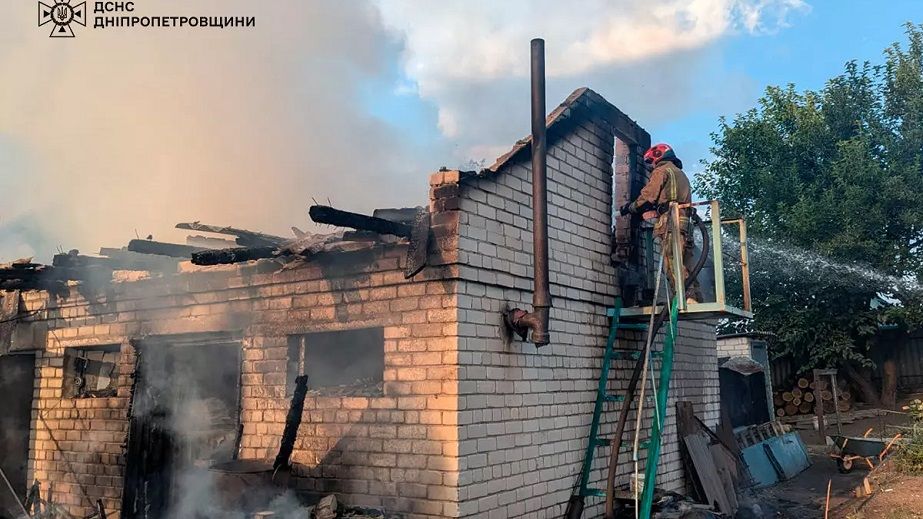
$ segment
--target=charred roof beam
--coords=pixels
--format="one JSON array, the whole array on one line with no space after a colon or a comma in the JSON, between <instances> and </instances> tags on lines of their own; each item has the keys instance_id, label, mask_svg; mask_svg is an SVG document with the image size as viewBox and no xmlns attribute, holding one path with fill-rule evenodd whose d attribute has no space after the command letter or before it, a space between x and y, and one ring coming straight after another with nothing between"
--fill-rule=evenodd
<instances>
[{"instance_id":1,"label":"charred roof beam","mask_svg":"<svg viewBox=\"0 0 923 519\"><path fill-rule=\"evenodd\" d=\"M309 210L309 214L312 220L317 223L334 225L340 227L346 227L362 231L366 231L397 236L404 238L410 238L413 231L413 226L407 224L386 219L342 210L322 205L312 205Z\"/></svg>"}]
</instances>

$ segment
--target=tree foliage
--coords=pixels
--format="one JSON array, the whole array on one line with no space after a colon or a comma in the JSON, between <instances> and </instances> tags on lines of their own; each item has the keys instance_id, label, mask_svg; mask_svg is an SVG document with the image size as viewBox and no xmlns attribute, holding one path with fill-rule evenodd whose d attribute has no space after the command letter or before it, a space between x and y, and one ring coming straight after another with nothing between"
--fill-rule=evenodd
<instances>
[{"instance_id":1,"label":"tree foliage","mask_svg":"<svg viewBox=\"0 0 923 519\"><path fill-rule=\"evenodd\" d=\"M921 324L921 283L923 273L923 25L906 24L907 42L886 48L882 65L851 62L819 91L799 91L793 86L768 88L756 107L729 120L722 119L719 130L712 135L714 156L698 179L697 189L703 196L721 200L724 216L736 214L746 216L751 237L752 290L756 320L746 326L777 334L775 354L791 354L804 368L834 366L847 362L869 366L869 348L880 323L886 322L909 328Z\"/></svg>"}]
</instances>

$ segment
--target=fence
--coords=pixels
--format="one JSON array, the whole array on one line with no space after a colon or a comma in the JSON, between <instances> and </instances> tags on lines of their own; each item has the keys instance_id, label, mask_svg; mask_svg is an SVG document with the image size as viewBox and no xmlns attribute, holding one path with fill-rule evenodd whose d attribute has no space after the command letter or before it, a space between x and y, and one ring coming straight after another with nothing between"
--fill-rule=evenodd
<instances>
[{"instance_id":1,"label":"fence","mask_svg":"<svg viewBox=\"0 0 923 519\"><path fill-rule=\"evenodd\" d=\"M900 342L896 345L895 358L898 371L898 388L904 390L918 390L923 388L923 330L919 330L908 336L895 339L893 335L883 336L882 341L894 340ZM771 366L771 374L773 387L791 387L798 376L807 376L811 378L811 371L799 372L802 364L797 364L787 357L773 359ZM872 377L874 384L880 384L882 377L883 348L873 349L871 357L875 363L875 367Z\"/></svg>"}]
</instances>

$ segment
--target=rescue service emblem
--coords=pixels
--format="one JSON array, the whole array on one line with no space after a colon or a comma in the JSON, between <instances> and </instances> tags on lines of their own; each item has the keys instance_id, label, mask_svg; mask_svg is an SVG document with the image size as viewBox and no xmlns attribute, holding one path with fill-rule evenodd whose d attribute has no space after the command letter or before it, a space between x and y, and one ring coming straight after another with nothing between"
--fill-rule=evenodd
<instances>
[{"instance_id":1,"label":"rescue service emblem","mask_svg":"<svg viewBox=\"0 0 923 519\"><path fill-rule=\"evenodd\" d=\"M76 23L86 27L86 14L85 1L73 6L70 4L71 0L55 0L55 4L51 5L39 1L38 10L38 24L40 27L50 23L54 24L49 37L55 37L72 38L75 36L70 23Z\"/></svg>"}]
</instances>

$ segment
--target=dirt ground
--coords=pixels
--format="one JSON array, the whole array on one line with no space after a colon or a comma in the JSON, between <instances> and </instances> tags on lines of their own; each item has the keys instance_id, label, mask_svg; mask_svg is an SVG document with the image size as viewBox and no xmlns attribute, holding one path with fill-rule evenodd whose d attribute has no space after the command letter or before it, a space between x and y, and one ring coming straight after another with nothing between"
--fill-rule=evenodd
<instances>
[{"instance_id":1,"label":"dirt ground","mask_svg":"<svg viewBox=\"0 0 923 519\"><path fill-rule=\"evenodd\" d=\"M829 449L813 428L798 428L799 432L808 449L812 462L811 467L792 479L772 487L753 491L748 495L743 496L743 501L758 504L764 517L799 519L823 518L828 481L831 487L830 519L900 519L923 518L923 476L908 476L881 471L879 478L882 483L880 490L870 498L855 498L855 490L869 473L867 468L858 466L846 475L838 471L834 460L829 457ZM841 425L841 434L849 436L862 436L868 429L873 428L872 436L890 437L899 432L898 426L908 425L909 419L905 414L887 414L860 419L852 419L847 415L843 417L850 422ZM826 434L837 434L837 426L831 423ZM910 395L916 399L920 395Z\"/></svg>"},{"instance_id":2,"label":"dirt ground","mask_svg":"<svg viewBox=\"0 0 923 519\"><path fill-rule=\"evenodd\" d=\"M923 476L894 475L883 483L880 490L868 499L856 499L843 504L830 515L836 519L916 519L923 518Z\"/></svg>"},{"instance_id":3,"label":"dirt ground","mask_svg":"<svg viewBox=\"0 0 923 519\"><path fill-rule=\"evenodd\" d=\"M794 478L774 486L756 491L746 500L758 502L763 512L762 517L774 517L788 519L811 519L824 517L824 505L828 481L831 481L831 509L844 504L853 498L855 488L860 485L868 470L856 469L848 474L839 473L834 462L824 451L809 448L813 465Z\"/></svg>"}]
</instances>

